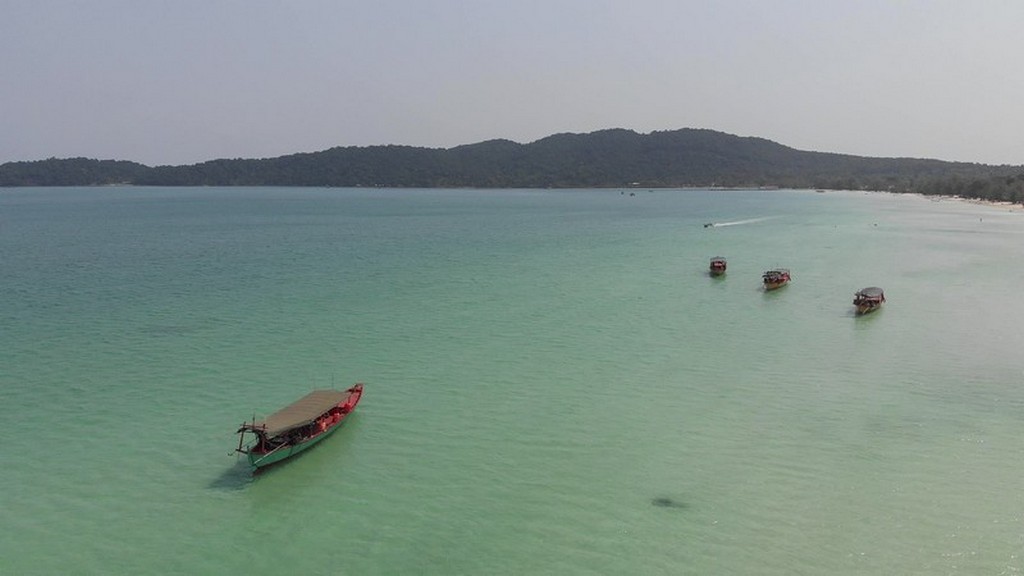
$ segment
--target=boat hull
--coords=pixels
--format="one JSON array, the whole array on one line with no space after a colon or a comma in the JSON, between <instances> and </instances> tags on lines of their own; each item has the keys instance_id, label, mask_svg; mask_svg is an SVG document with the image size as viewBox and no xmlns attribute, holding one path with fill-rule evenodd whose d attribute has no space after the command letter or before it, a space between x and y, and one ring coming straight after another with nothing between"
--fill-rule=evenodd
<instances>
[{"instance_id":1,"label":"boat hull","mask_svg":"<svg viewBox=\"0 0 1024 576\"><path fill-rule=\"evenodd\" d=\"M727 262L725 258L720 256L711 258L709 266L709 274L714 277L720 276L725 274L727 267Z\"/></svg>"},{"instance_id":2,"label":"boat hull","mask_svg":"<svg viewBox=\"0 0 1024 576\"><path fill-rule=\"evenodd\" d=\"M245 454L249 463L256 472L295 456L311 448L331 435L349 419L361 399L364 386L360 383L343 392L328 390L313 391L291 405L276 412L261 422L244 423L239 429L240 438L237 452ZM243 448L243 441L246 433L255 434L255 444Z\"/></svg>"},{"instance_id":3,"label":"boat hull","mask_svg":"<svg viewBox=\"0 0 1024 576\"><path fill-rule=\"evenodd\" d=\"M870 287L862 289L855 294L853 301L857 315L863 315L874 311L881 307L886 301L884 291L878 287Z\"/></svg>"},{"instance_id":4,"label":"boat hull","mask_svg":"<svg viewBox=\"0 0 1024 576\"><path fill-rule=\"evenodd\" d=\"M873 304L861 304L856 306L856 312L858 315L862 315L870 313L875 311L881 308L881 304Z\"/></svg>"},{"instance_id":5,"label":"boat hull","mask_svg":"<svg viewBox=\"0 0 1024 576\"><path fill-rule=\"evenodd\" d=\"M272 465L287 459L300 453L314 446L332 434L345 423L347 417L334 425L328 428L321 433L305 441L267 453L261 453L251 450L247 452L247 457L249 462L252 467L258 470Z\"/></svg>"},{"instance_id":6,"label":"boat hull","mask_svg":"<svg viewBox=\"0 0 1024 576\"><path fill-rule=\"evenodd\" d=\"M789 269L780 269L767 270L762 276L764 288L767 291L775 290L784 286L792 280Z\"/></svg>"}]
</instances>

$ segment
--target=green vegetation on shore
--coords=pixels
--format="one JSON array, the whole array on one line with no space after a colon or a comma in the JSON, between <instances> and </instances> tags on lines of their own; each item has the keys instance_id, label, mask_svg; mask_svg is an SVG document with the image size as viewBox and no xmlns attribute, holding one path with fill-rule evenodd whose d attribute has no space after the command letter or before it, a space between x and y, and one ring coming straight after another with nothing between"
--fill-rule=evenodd
<instances>
[{"instance_id":1,"label":"green vegetation on shore","mask_svg":"<svg viewBox=\"0 0 1024 576\"><path fill-rule=\"evenodd\" d=\"M81 186L121 184L147 186L260 186L548 188L600 187L770 187L884 190L1024 203L1024 166L1002 166L908 158L874 158L797 150L762 138L740 137L710 130L686 129L641 134L620 128L584 134L558 134L525 145L501 139L447 149L402 146L338 147L319 152L260 159L220 159L191 165L149 167L135 162L78 158L0 164L0 186Z\"/></svg>"}]
</instances>

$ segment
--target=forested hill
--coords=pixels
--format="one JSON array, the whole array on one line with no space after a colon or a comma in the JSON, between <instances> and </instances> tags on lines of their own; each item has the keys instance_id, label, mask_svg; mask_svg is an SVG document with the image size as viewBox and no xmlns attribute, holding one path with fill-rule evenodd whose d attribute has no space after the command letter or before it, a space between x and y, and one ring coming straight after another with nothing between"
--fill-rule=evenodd
<instances>
[{"instance_id":1,"label":"forested hill","mask_svg":"<svg viewBox=\"0 0 1024 576\"><path fill-rule=\"evenodd\" d=\"M591 187L750 187L769 186L807 188L863 189L960 195L1020 202L1024 199L1024 168L903 158L874 158L797 150L765 139L735 136L711 130L687 129L641 134L621 128L584 134L558 134L527 144L495 140L445 149L398 146L342 147L265 159L219 159L192 165L150 167L132 162L76 158L0 164L0 186L72 186L120 184L166 186L275 186L546 188Z\"/></svg>"}]
</instances>

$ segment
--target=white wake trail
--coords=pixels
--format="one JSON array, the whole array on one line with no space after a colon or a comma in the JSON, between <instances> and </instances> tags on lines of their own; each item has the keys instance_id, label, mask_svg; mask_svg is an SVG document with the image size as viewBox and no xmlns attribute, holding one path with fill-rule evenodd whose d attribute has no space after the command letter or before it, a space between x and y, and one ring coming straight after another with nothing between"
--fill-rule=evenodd
<instances>
[{"instance_id":1,"label":"white wake trail","mask_svg":"<svg viewBox=\"0 0 1024 576\"><path fill-rule=\"evenodd\" d=\"M719 227L740 225L761 222L778 218L778 216L769 216L763 217L729 222L717 223L713 223L713 227Z\"/></svg>"}]
</instances>

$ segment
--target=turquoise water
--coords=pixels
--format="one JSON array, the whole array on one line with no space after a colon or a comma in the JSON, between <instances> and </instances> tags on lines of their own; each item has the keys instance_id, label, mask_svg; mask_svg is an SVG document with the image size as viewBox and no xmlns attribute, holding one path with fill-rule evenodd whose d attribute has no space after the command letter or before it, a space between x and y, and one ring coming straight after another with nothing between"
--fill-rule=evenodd
<instances>
[{"instance_id":1,"label":"turquoise water","mask_svg":"<svg viewBox=\"0 0 1024 576\"><path fill-rule=\"evenodd\" d=\"M1024 570L1024 301L1024 219L1018 210L884 194L790 191L546 191L88 188L0 190L0 480L3 486L0 556L5 574L1010 574ZM347 387L365 381L364 400L345 428L303 456L254 479L232 451L239 422L269 413L315 387ZM865 318L852 315L852 293L871 284L886 288L887 307ZM792 284L771 294L760 291L760 273L776 265L792 269ZM729 257L727 277L709 278L708 258Z\"/></svg>"}]
</instances>

